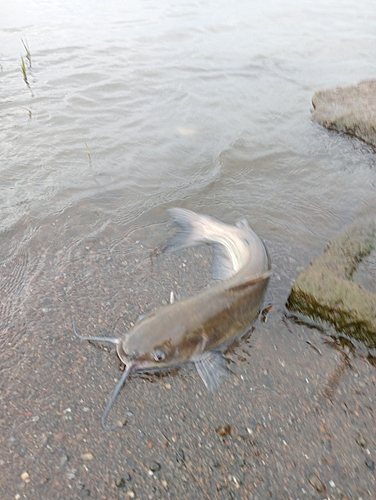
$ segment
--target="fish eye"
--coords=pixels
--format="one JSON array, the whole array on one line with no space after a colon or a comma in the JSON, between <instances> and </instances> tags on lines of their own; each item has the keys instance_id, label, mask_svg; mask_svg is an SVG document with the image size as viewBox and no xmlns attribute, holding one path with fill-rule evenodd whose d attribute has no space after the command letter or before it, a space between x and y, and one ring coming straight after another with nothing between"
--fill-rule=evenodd
<instances>
[{"instance_id":1,"label":"fish eye","mask_svg":"<svg viewBox=\"0 0 376 500\"><path fill-rule=\"evenodd\" d=\"M166 357L165 351L158 349L153 352L153 357L155 361L163 361Z\"/></svg>"}]
</instances>

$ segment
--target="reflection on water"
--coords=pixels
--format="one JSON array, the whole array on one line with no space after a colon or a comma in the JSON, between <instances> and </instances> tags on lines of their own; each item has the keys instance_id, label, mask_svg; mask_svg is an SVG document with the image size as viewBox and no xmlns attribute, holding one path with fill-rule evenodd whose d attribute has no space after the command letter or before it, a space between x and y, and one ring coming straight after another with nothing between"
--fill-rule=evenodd
<instances>
[{"instance_id":1,"label":"reflection on water","mask_svg":"<svg viewBox=\"0 0 376 500\"><path fill-rule=\"evenodd\" d=\"M1 131L0 138L1 321L3 330L18 338L25 329L25 316L38 296L47 296L52 281L63 275L77 247L98 240L106 253L125 239L135 225L151 225L163 221L165 205L177 204L208 213L231 223L244 214L257 232L268 242L276 266L285 278L276 287L288 286L299 265L306 264L313 255L321 251L330 237L375 195L376 173L374 156L366 146L328 132L310 121L310 98L318 88L352 83L374 76L376 68L372 50L375 17L370 0L359 10L355 1L339 2L328 9L327 2L308 0L298 3L286 0L276 6L274 2L187 2L109 1L104 10L101 3L43 2L32 4L20 0L5 7L0 22ZM27 70L30 89L24 83L20 65L20 51L26 57L22 40L27 41L33 63ZM40 282L41 271L49 267L51 274ZM82 291L87 304L91 293Z\"/></svg>"}]
</instances>

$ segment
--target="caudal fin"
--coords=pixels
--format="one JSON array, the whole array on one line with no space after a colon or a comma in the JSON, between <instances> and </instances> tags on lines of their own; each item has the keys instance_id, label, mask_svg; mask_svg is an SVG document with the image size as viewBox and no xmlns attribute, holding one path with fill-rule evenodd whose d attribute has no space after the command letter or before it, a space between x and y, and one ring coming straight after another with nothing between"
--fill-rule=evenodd
<instances>
[{"instance_id":1,"label":"caudal fin","mask_svg":"<svg viewBox=\"0 0 376 500\"><path fill-rule=\"evenodd\" d=\"M178 249L195 246L205 243L211 243L213 247L212 275L215 280L222 280L231 277L235 271L233 262L227 248L218 238L218 226L223 226L225 225L212 217L205 215L196 213L187 209L179 208L169 208L168 212L175 222L179 225L180 229L169 241L163 251L163 253L170 253Z\"/></svg>"},{"instance_id":2,"label":"caudal fin","mask_svg":"<svg viewBox=\"0 0 376 500\"><path fill-rule=\"evenodd\" d=\"M165 253L170 253L178 249L195 246L205 242L204 227L207 216L201 215L187 209L179 208L169 208L167 211L175 222L179 225L180 229L169 241L163 251Z\"/></svg>"}]
</instances>

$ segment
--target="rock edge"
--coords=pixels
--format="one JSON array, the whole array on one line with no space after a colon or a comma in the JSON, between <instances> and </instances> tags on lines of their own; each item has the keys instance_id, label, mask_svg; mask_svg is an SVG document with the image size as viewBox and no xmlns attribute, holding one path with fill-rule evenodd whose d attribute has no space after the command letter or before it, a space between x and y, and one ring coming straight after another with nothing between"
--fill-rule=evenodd
<instances>
[{"instance_id":1,"label":"rock edge","mask_svg":"<svg viewBox=\"0 0 376 500\"><path fill-rule=\"evenodd\" d=\"M376 148L376 80L361 82L355 86L343 87L339 87L335 89L318 91L314 95L312 101L314 109L312 116L314 120L329 129L335 130L358 138Z\"/></svg>"}]
</instances>

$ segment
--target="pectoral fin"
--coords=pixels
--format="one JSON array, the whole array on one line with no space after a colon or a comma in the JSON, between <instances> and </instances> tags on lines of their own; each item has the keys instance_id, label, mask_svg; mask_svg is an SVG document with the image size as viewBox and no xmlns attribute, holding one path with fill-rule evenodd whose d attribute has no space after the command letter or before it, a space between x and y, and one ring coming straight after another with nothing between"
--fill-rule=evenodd
<instances>
[{"instance_id":1,"label":"pectoral fin","mask_svg":"<svg viewBox=\"0 0 376 500\"><path fill-rule=\"evenodd\" d=\"M227 374L226 361L222 353L214 351L208 351L196 356L193 360L197 370L205 385L208 390L214 392L218 387L220 383L220 377Z\"/></svg>"}]
</instances>

